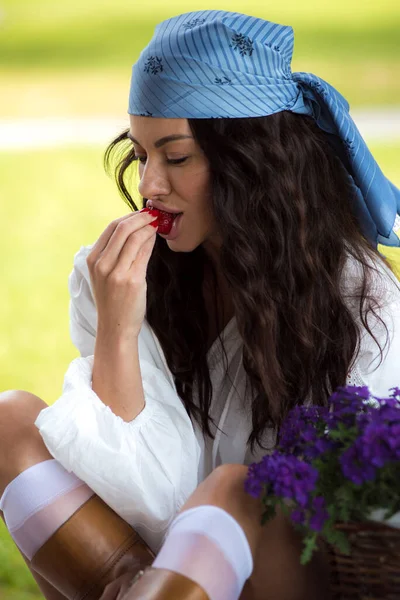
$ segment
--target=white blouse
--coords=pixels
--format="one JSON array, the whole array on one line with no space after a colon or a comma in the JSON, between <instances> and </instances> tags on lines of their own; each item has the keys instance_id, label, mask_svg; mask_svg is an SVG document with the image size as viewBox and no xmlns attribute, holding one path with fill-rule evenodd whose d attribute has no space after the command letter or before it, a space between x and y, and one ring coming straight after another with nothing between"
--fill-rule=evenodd
<instances>
[{"instance_id":1,"label":"white blouse","mask_svg":"<svg viewBox=\"0 0 400 600\"><path fill-rule=\"evenodd\" d=\"M242 344L235 317L226 326L222 334L228 359L228 376L224 378L225 367L220 342L216 340L209 351L208 358L213 395L210 413L222 432L212 427L215 439L205 438L196 422L192 423L177 392L160 343L145 319L139 337L139 357L146 406L132 422L125 422L102 403L91 387L97 317L86 259L93 246L81 247L75 256L74 268L69 278L71 339L82 356L72 361L66 373L61 397L38 415L36 424L49 451L69 472L73 472L90 486L103 500L136 529L156 553L159 549L172 519L198 485L216 466L226 463L249 464L260 459L266 452L261 449L251 454L246 444L251 431L250 397L245 400L246 375L242 361ZM368 385L374 395L386 395L389 388L400 385L400 286L394 275L379 262L376 277L376 290L383 293L385 304L381 314L388 328L390 343L384 350L384 360L378 368L379 350L370 335L363 329L360 351L356 362L347 379L347 385ZM343 297L359 275L355 261L349 259L342 289ZM383 348L386 331L379 324L370 322L374 333ZM274 447L275 434L268 429L263 439L264 446ZM357 313L349 298L348 306Z\"/></svg>"}]
</instances>

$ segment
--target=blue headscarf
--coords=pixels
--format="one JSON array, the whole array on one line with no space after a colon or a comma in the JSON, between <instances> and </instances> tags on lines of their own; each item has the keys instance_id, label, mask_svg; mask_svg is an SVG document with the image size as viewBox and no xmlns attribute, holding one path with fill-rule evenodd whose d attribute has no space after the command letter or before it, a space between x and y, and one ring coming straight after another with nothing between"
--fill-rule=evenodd
<instances>
[{"instance_id":1,"label":"blue headscarf","mask_svg":"<svg viewBox=\"0 0 400 600\"><path fill-rule=\"evenodd\" d=\"M154 36L133 67L128 112L133 115L168 118L235 118L267 116L285 110L313 117L320 128L336 140L336 150L347 169L354 192L353 210L358 218L362 232L373 245L400 246L400 239L393 229L399 227L400 191L383 174L349 114L349 105L343 96L325 81L311 74L291 71L294 37L292 28L243 14L223 11L208 10L185 13L162 22L156 28Z\"/></svg>"}]
</instances>

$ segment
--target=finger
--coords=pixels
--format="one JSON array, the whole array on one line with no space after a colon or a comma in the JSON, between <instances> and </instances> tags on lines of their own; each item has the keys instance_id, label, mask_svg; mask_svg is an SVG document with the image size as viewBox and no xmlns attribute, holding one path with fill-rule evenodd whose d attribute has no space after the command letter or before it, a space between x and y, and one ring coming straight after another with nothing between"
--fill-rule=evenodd
<instances>
[{"instance_id":1,"label":"finger","mask_svg":"<svg viewBox=\"0 0 400 600\"><path fill-rule=\"evenodd\" d=\"M136 256L135 260L132 261L128 273L130 277L134 276L138 281L144 280L146 276L147 268L156 240L156 236L150 238L143 243L139 251Z\"/></svg>"},{"instance_id":2,"label":"finger","mask_svg":"<svg viewBox=\"0 0 400 600\"><path fill-rule=\"evenodd\" d=\"M129 214L119 218L111 222L100 236L93 248L91 252L94 261L97 259L107 246L108 243L118 227L121 224L127 221L131 221L134 217L139 218L143 221L149 213L140 211L136 211Z\"/></svg>"},{"instance_id":3,"label":"finger","mask_svg":"<svg viewBox=\"0 0 400 600\"><path fill-rule=\"evenodd\" d=\"M147 227L143 228L140 232L136 232L129 237L126 242L119 255L117 264L115 268L122 272L126 272L130 269L132 265L142 253L143 247L149 240L153 240L153 245L156 239L156 230L151 224Z\"/></svg>"},{"instance_id":4,"label":"finger","mask_svg":"<svg viewBox=\"0 0 400 600\"><path fill-rule=\"evenodd\" d=\"M101 254L105 249L118 227L123 223L135 219L139 219L139 223L147 223L151 220L148 212L136 211L119 218L111 222L100 236L94 245L88 257L88 262L95 264Z\"/></svg>"},{"instance_id":5,"label":"finger","mask_svg":"<svg viewBox=\"0 0 400 600\"><path fill-rule=\"evenodd\" d=\"M113 581L104 588L103 593L99 600L120 600L126 593L130 589L132 581L134 575L131 570L130 572L124 574L119 576ZM138 569L137 565L135 571L137 571Z\"/></svg>"},{"instance_id":6,"label":"finger","mask_svg":"<svg viewBox=\"0 0 400 600\"><path fill-rule=\"evenodd\" d=\"M109 274L115 267L122 249L130 235L137 232L138 235L143 236L142 230L150 223L155 220L154 215L152 216L147 213L136 213L133 218L121 221L115 228L103 250L99 253L96 262L91 264L100 267L100 262L101 264L100 272L103 274Z\"/></svg>"},{"instance_id":7,"label":"finger","mask_svg":"<svg viewBox=\"0 0 400 600\"><path fill-rule=\"evenodd\" d=\"M131 577L129 581L129 582L123 584L120 590L116 600L123 600L127 598L127 594L130 589L131 589L132 585L132 581L133 577Z\"/></svg>"},{"instance_id":8,"label":"finger","mask_svg":"<svg viewBox=\"0 0 400 600\"><path fill-rule=\"evenodd\" d=\"M117 600L119 594L120 588L120 584L116 581L114 581L106 586L104 589L102 594L99 600Z\"/></svg>"},{"instance_id":9,"label":"finger","mask_svg":"<svg viewBox=\"0 0 400 600\"><path fill-rule=\"evenodd\" d=\"M119 218L114 220L110 223L99 237L95 244L94 244L90 254L93 258L94 261L104 248L115 229L119 223L132 217L134 213L130 213Z\"/></svg>"},{"instance_id":10,"label":"finger","mask_svg":"<svg viewBox=\"0 0 400 600\"><path fill-rule=\"evenodd\" d=\"M132 231L132 223L121 224L122 231L116 231L114 239L111 239L107 247L99 258L96 266L103 275L108 275L117 270L123 274L130 266L141 246L149 237L154 236L155 232L154 227L146 225L137 230L136 225ZM125 258L121 264L122 256L131 258ZM128 245L128 249L124 248Z\"/></svg>"}]
</instances>

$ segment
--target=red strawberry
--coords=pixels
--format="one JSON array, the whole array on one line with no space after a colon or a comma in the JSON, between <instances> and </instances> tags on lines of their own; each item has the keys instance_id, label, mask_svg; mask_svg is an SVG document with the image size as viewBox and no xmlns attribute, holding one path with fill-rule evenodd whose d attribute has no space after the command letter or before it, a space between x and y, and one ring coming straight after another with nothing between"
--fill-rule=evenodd
<instances>
[{"instance_id":1,"label":"red strawberry","mask_svg":"<svg viewBox=\"0 0 400 600\"><path fill-rule=\"evenodd\" d=\"M158 217L158 227L157 232L163 234L169 234L171 230L173 221L178 215L152 208L144 208L139 212L149 212L150 214L154 214L154 217Z\"/></svg>"},{"instance_id":2,"label":"red strawberry","mask_svg":"<svg viewBox=\"0 0 400 600\"><path fill-rule=\"evenodd\" d=\"M159 211L159 213L158 232L162 234L169 234L171 230L173 222L177 215L163 211Z\"/></svg>"}]
</instances>

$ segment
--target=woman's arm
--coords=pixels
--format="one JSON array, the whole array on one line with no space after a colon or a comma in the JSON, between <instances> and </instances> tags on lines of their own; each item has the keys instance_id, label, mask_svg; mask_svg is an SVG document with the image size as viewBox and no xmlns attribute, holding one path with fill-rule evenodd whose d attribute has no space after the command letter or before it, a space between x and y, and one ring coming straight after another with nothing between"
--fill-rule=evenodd
<instances>
[{"instance_id":1,"label":"woman's arm","mask_svg":"<svg viewBox=\"0 0 400 600\"><path fill-rule=\"evenodd\" d=\"M70 337L82 356L72 361L65 376L62 396L39 414L36 424L49 451L68 471L73 472L90 487L125 520L132 525L155 552L158 548L170 521L197 486L200 450L191 421L176 391L172 375L169 371L161 349L145 319L138 338L138 358L145 406L134 419L128 422L116 414L100 399L92 385L97 328L97 317L86 259L91 247L82 247L75 257L74 268L69 280L71 300L70 309ZM129 358L124 368L132 369ZM114 358L103 354L105 362Z\"/></svg>"},{"instance_id":2,"label":"woman's arm","mask_svg":"<svg viewBox=\"0 0 400 600\"><path fill-rule=\"evenodd\" d=\"M144 409L144 397L138 352L138 338L146 313L146 276L148 263L154 247L158 222L153 213L143 209L120 218L109 224L92 248L86 259L95 300L98 323L94 356L93 379L93 389L104 404L110 407L113 413L129 423Z\"/></svg>"},{"instance_id":3,"label":"woman's arm","mask_svg":"<svg viewBox=\"0 0 400 600\"><path fill-rule=\"evenodd\" d=\"M110 407L114 414L121 417L126 422L132 421L143 410L145 403L139 359L138 339L126 340L123 336L114 337L98 334L96 339L92 381L92 388L103 403Z\"/></svg>"}]
</instances>

